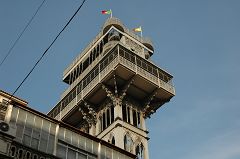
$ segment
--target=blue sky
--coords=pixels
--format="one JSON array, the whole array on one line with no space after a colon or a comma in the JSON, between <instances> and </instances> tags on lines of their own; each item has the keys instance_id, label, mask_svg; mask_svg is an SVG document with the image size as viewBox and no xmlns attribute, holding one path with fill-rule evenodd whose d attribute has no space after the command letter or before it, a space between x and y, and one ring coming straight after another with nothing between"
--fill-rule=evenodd
<instances>
[{"instance_id":1,"label":"blue sky","mask_svg":"<svg viewBox=\"0 0 240 159\"><path fill-rule=\"evenodd\" d=\"M42 112L47 112L59 99L60 95L67 86L61 80L63 71L71 62L97 34L107 17L99 13L104 9L112 9L114 16L119 18L127 27L132 28L142 25L143 35L151 38L154 44L155 52L152 59L157 65L171 73L174 77L174 83L176 90L176 96L168 103L162 107L147 121L150 139L149 144L150 158L177 159L240 159L240 83L240 0L204 0L200 1L184 0L170 0L166 1L158 0L147 1L141 0L134 1L124 0L103 0L99 1L87 0L86 4L68 27L59 38L21 88L16 95L28 101L30 106ZM13 92L36 61L79 6L81 0L47 0L10 55L0 69L0 88L8 92ZM4 57L17 37L40 4L41 0L35 1L31 0L13 1L1 0L0 5L0 17L1 21L0 30L0 61Z\"/></svg>"}]
</instances>

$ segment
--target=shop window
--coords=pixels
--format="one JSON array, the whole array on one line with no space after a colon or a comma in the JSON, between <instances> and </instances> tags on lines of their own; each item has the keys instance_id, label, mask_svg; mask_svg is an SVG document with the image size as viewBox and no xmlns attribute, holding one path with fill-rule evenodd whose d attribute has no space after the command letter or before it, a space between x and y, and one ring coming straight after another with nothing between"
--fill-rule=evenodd
<instances>
[{"instance_id":1,"label":"shop window","mask_svg":"<svg viewBox=\"0 0 240 159\"><path fill-rule=\"evenodd\" d=\"M66 157L67 146L66 148L64 145L58 144L57 147L57 157L59 157L65 159Z\"/></svg>"}]
</instances>

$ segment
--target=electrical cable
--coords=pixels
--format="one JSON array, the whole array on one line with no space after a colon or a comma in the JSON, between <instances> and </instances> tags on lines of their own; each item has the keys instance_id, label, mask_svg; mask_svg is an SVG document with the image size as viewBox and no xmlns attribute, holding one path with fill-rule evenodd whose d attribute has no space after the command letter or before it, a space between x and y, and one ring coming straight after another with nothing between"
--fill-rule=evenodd
<instances>
[{"instance_id":1,"label":"electrical cable","mask_svg":"<svg viewBox=\"0 0 240 159\"><path fill-rule=\"evenodd\" d=\"M61 34L66 28L69 25L72 20L76 15L82 7L84 4L86 0L83 0L81 4L70 19L69 20L65 26L63 28L54 39L50 45L48 47L43 53L39 59L37 61L29 72L22 81L12 94L9 99L8 102L9 102L14 95L19 89L26 80L30 75L38 64L42 59L48 51L58 38Z\"/></svg>"},{"instance_id":2,"label":"electrical cable","mask_svg":"<svg viewBox=\"0 0 240 159\"><path fill-rule=\"evenodd\" d=\"M0 68L2 66L5 61L12 51L15 46L22 36L26 30L33 20L37 14L38 12L41 8L46 0L43 0L39 7L37 9L34 14L28 22L27 24L17 38L10 49L9 50L3 59L0 64Z\"/></svg>"}]
</instances>

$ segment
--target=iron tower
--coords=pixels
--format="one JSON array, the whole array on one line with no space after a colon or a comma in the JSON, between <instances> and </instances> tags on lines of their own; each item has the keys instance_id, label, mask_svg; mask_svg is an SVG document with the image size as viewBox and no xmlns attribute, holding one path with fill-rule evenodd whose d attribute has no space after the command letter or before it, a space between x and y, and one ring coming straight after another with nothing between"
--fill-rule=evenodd
<instances>
[{"instance_id":1,"label":"iron tower","mask_svg":"<svg viewBox=\"0 0 240 159\"><path fill-rule=\"evenodd\" d=\"M150 59L154 52L152 42L148 39L139 36L124 26L117 18L112 17L107 19L100 32L96 37L69 66L63 73L63 81L70 85L62 95L60 100L57 104L47 115L65 122L90 134L113 144L119 147L135 154L140 158L148 159L148 132L146 128L145 119L149 117L160 107L171 99L175 94L175 90L172 84L172 75L155 65Z\"/></svg>"}]
</instances>

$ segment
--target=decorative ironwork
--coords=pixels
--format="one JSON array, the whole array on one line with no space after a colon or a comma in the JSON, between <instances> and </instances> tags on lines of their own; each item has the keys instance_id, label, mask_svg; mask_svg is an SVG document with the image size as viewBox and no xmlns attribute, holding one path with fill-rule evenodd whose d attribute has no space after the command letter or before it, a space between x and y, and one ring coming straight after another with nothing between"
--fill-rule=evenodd
<instances>
[{"instance_id":1,"label":"decorative ironwork","mask_svg":"<svg viewBox=\"0 0 240 159\"><path fill-rule=\"evenodd\" d=\"M54 155L44 153L23 145L16 142L12 142L12 143L9 149L8 156L9 156L15 159L60 159L59 157L53 156Z\"/></svg>"},{"instance_id":2,"label":"decorative ironwork","mask_svg":"<svg viewBox=\"0 0 240 159\"><path fill-rule=\"evenodd\" d=\"M120 100L124 100L123 99L126 95L126 93L129 88L134 81L134 77L132 77L126 84L123 88L123 90L121 92L120 97L119 95Z\"/></svg>"},{"instance_id":3,"label":"decorative ironwork","mask_svg":"<svg viewBox=\"0 0 240 159\"><path fill-rule=\"evenodd\" d=\"M154 98L157 94L157 89L155 89L147 98L145 103L143 105L143 113L145 117L147 113L146 113L149 108L151 107L150 104L153 100ZM151 109L150 112L154 110L152 109Z\"/></svg>"}]
</instances>

